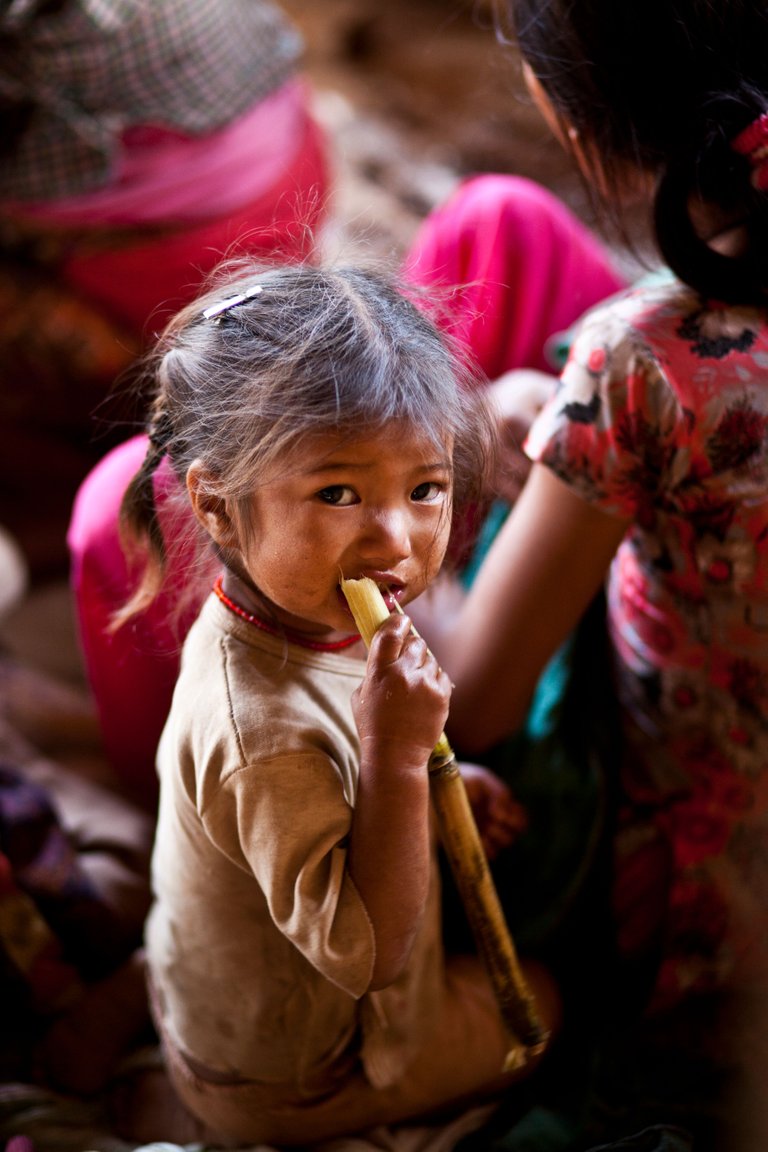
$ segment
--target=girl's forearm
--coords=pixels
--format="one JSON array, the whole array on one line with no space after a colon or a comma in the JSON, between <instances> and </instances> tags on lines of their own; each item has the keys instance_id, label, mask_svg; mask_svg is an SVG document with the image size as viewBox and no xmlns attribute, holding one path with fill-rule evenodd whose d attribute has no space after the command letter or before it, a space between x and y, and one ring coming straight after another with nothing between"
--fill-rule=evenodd
<instances>
[{"instance_id":1,"label":"girl's forearm","mask_svg":"<svg viewBox=\"0 0 768 1152\"><path fill-rule=\"evenodd\" d=\"M351 831L348 859L349 872L370 916L376 944L376 953L371 988L386 987L400 974L408 960L427 900L431 863L429 816L429 783L426 764L388 763L392 756L362 761L359 785Z\"/></svg>"},{"instance_id":2,"label":"girl's forearm","mask_svg":"<svg viewBox=\"0 0 768 1152\"><path fill-rule=\"evenodd\" d=\"M536 465L516 506L490 550L459 610L453 613L449 626L433 635L425 628L425 636L454 681L448 732L466 754L480 754L515 731L524 720L535 685L546 662L571 631L600 586L628 524L581 499L543 465Z\"/></svg>"}]
</instances>

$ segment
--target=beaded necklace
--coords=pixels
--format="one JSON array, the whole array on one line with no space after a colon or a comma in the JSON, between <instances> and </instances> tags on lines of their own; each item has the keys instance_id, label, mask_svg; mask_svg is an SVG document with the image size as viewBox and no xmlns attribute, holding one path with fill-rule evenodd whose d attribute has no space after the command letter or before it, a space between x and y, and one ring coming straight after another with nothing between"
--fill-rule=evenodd
<instances>
[{"instance_id":1,"label":"beaded necklace","mask_svg":"<svg viewBox=\"0 0 768 1152\"><path fill-rule=\"evenodd\" d=\"M288 629L281 629L272 625L255 614L249 612L230 598L223 590L222 583L223 578L219 575L213 586L213 591L218 598L232 613L259 629L273 636L285 639L298 646L315 651L326 652L333 652L342 650L355 644L360 640L360 635L355 633L333 642L314 641Z\"/></svg>"}]
</instances>

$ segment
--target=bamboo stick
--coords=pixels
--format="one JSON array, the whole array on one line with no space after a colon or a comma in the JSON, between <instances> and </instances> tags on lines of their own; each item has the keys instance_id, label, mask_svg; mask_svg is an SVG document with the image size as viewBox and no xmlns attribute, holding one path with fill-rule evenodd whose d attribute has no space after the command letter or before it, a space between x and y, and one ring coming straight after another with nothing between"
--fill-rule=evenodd
<instances>
[{"instance_id":1,"label":"bamboo stick","mask_svg":"<svg viewBox=\"0 0 768 1152\"><path fill-rule=\"evenodd\" d=\"M505 1070L523 1067L529 1060L543 1051L549 1036L538 1014L535 999L526 981L502 910L456 758L446 735L442 733L429 761L430 792L437 817L441 840L481 957L485 963L505 1024L519 1045L511 1049L505 1064ZM359 580L341 580L341 586L364 642L369 647L374 634L390 613L375 581L364 577Z\"/></svg>"}]
</instances>

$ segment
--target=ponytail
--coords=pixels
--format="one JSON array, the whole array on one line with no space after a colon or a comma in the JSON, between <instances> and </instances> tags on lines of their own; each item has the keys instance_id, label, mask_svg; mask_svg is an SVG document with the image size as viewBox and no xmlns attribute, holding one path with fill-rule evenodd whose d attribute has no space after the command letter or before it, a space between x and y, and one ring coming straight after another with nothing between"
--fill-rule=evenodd
<instances>
[{"instance_id":1,"label":"ponytail","mask_svg":"<svg viewBox=\"0 0 768 1152\"><path fill-rule=\"evenodd\" d=\"M745 251L737 256L725 255L713 249L707 239L699 235L692 221L688 203L691 185L688 172L682 171L676 162L668 166L659 184L654 205L654 223L657 243L663 260L679 279L707 298L726 303L766 305L767 295L766 269L759 254L766 251L764 240L755 236L753 222L745 220L743 225L748 232L749 242Z\"/></svg>"},{"instance_id":2,"label":"ponytail","mask_svg":"<svg viewBox=\"0 0 768 1152\"><path fill-rule=\"evenodd\" d=\"M654 206L654 227L661 256L677 277L705 297L726 303L765 306L768 302L768 193L755 180L754 158L738 144L745 137L744 123L753 126L757 94L744 91L712 98L703 107L698 127L693 126L687 147L668 159L658 185ZM716 207L728 227L741 232L739 250L729 255L712 248L713 237L700 236L691 217L690 204L698 199L705 205Z\"/></svg>"}]
</instances>

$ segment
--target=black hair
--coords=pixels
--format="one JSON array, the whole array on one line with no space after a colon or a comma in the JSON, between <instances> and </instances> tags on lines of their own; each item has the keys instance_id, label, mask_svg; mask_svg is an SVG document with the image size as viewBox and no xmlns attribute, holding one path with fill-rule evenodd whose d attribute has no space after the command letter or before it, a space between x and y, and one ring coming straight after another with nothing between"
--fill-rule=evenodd
<instances>
[{"instance_id":1,"label":"black hair","mask_svg":"<svg viewBox=\"0 0 768 1152\"><path fill-rule=\"evenodd\" d=\"M620 226L619 193L629 171L640 171L655 180L653 222L661 256L679 278L707 296L733 302L765 304L768 291L768 194L752 187L749 160L733 151L732 140L768 108L768 4L762 0L499 0L500 32L510 27L523 57L544 90L558 119L577 133L582 162L588 170L588 183ZM691 198L699 198L722 219L742 226L746 240L737 256L719 256L695 230L688 211Z\"/></svg>"}]
</instances>

